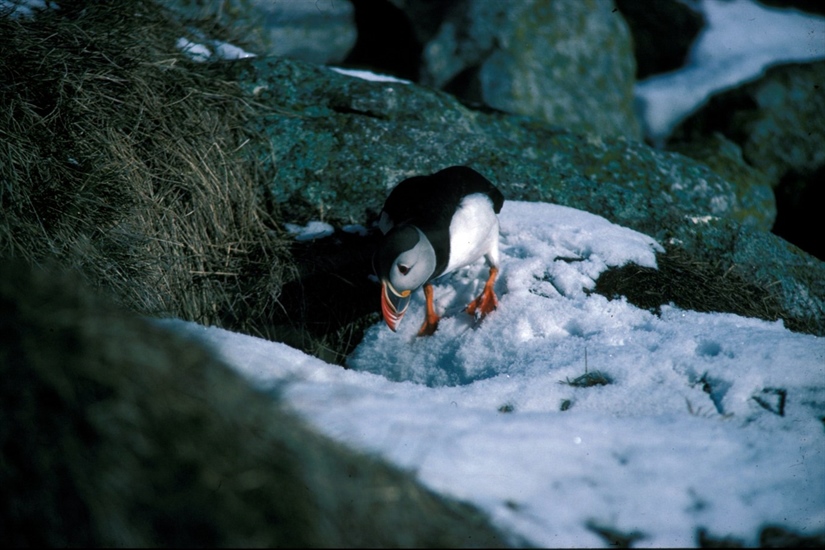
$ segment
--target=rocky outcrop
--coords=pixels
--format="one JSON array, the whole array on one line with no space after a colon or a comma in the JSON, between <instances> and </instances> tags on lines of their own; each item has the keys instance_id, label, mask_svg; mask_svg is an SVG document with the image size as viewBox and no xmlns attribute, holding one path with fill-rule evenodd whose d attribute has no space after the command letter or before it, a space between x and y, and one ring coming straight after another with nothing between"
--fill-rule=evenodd
<instances>
[{"instance_id":1,"label":"rocky outcrop","mask_svg":"<svg viewBox=\"0 0 825 550\"><path fill-rule=\"evenodd\" d=\"M419 485L412 477L379 460L349 450L315 433L292 414L284 411L270 395L260 394L198 343L166 331L147 320L112 307L63 273L35 271L4 258L0 279L0 479L0 527L5 545L47 547L98 546L412 547L503 546L506 542L473 507L437 496Z\"/></svg>"},{"instance_id":2,"label":"rocky outcrop","mask_svg":"<svg viewBox=\"0 0 825 550\"><path fill-rule=\"evenodd\" d=\"M547 201L583 209L645 233L741 271L750 281L779 293L789 321L796 327L811 326L814 332L825 333L825 265L767 231L773 222L770 189L755 180L736 186L705 166L679 154L657 151L641 143L622 138L588 137L540 123L532 118L471 110L447 94L399 82L374 82L346 76L325 68L281 59L261 59L239 61L227 67L231 74L272 111L257 122L256 132L268 134L275 154L270 159L271 194L299 223L318 218L338 224L369 223L382 204L388 189L404 178L456 164L469 164L499 185L509 199ZM800 300L801 289L808 298Z\"/></svg>"},{"instance_id":3,"label":"rocky outcrop","mask_svg":"<svg viewBox=\"0 0 825 550\"><path fill-rule=\"evenodd\" d=\"M639 137L640 130L632 109L632 93L635 71L630 35L625 21L615 10L612 0L592 0L588 2L561 0L550 2L531 0L504 3L493 0L466 0L456 4L445 16L436 34L424 47L421 80L425 84L446 89L462 98L507 112L526 115L579 132L607 136Z\"/></svg>"},{"instance_id":4,"label":"rocky outcrop","mask_svg":"<svg viewBox=\"0 0 825 550\"><path fill-rule=\"evenodd\" d=\"M740 150L738 162L744 166L740 171L753 173L746 179L755 184L763 182L773 188L780 207L774 231L821 259L825 259L825 249L817 225L821 226L818 208L825 194L822 173L825 168L825 96L822 92L822 84L825 80L825 61L807 64L791 64L772 68L759 80L713 97L706 106L683 122L668 145L669 149L679 151L711 164L727 149L734 147ZM709 136L716 134L719 145L724 141L727 145L717 147L709 146Z\"/></svg>"},{"instance_id":5,"label":"rocky outcrop","mask_svg":"<svg viewBox=\"0 0 825 550\"><path fill-rule=\"evenodd\" d=\"M684 121L674 134L672 141L677 143L686 141L715 132L721 133L741 147L744 159L752 166L765 175L772 186L778 185L783 177L792 172L803 175L810 174L825 165L825 150L822 145L825 140L825 95L822 90L822 84L825 80L825 61L806 64L791 64L772 68L759 80L713 97L705 107Z\"/></svg>"},{"instance_id":6,"label":"rocky outcrop","mask_svg":"<svg viewBox=\"0 0 825 550\"><path fill-rule=\"evenodd\" d=\"M301 0L254 0L252 8L257 24L261 27L267 54L287 57L317 63L337 63L345 59L356 43L358 33L355 23L353 6L349 0L337 0L333 2L309 2Z\"/></svg>"},{"instance_id":7,"label":"rocky outcrop","mask_svg":"<svg viewBox=\"0 0 825 550\"><path fill-rule=\"evenodd\" d=\"M740 147L720 133L716 132L707 136L703 136L693 141L670 145L670 150L701 162L733 185L735 194L749 207L742 209L737 217L743 224L769 231L775 223L777 212L776 200L768 177L745 161Z\"/></svg>"},{"instance_id":8,"label":"rocky outcrop","mask_svg":"<svg viewBox=\"0 0 825 550\"><path fill-rule=\"evenodd\" d=\"M450 95L409 84L394 82L373 82L348 76L321 67L275 58L262 58L230 64L229 71L272 112L258 121L255 131L268 134L276 154L271 159L272 194L278 203L289 204L290 213L300 222L318 218L340 223L362 223L380 209L387 191L401 179L456 164L471 164L500 185L511 199L546 200L587 210L652 234L686 216L754 217L749 202L764 200L760 194L738 197L732 185L702 165L679 155L656 151L639 142L618 138L588 137L543 124L531 118L481 112L467 108Z\"/></svg>"}]
</instances>

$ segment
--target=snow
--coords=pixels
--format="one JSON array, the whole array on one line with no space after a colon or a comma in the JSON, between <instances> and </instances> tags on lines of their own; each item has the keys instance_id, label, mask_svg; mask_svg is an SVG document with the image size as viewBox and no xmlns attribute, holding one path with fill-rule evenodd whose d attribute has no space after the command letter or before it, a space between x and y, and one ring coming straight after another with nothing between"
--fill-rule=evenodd
<instances>
[{"instance_id":1,"label":"snow","mask_svg":"<svg viewBox=\"0 0 825 550\"><path fill-rule=\"evenodd\" d=\"M176 320L161 321L161 325L199 338L256 387L276 394L321 432L352 447L375 454L415 474L422 483L440 493L469 502L484 510L497 526L542 547L606 546L592 525L643 535L636 546L695 546L698 528L756 546L759 529L772 523L810 534L825 531L825 340L791 332L778 323L725 314L698 313L664 305L660 317L620 299L610 300L589 291L603 270L630 262L654 268L659 245L651 238L588 213L556 205L508 201L501 211L501 271L496 287L500 307L478 324L461 310L482 288L487 270L482 261L436 282L436 306L445 316L432 338L414 336L423 317L423 299L419 290L396 334L381 322L370 328L348 360L348 369L328 364L283 344ZM583 387L578 383L584 374L608 384Z\"/></svg>"},{"instance_id":2,"label":"snow","mask_svg":"<svg viewBox=\"0 0 825 550\"><path fill-rule=\"evenodd\" d=\"M381 74L366 70L351 69L338 67L328 67L332 70L341 74L360 79L377 82L392 82L410 84L410 81L397 78L389 75Z\"/></svg>"},{"instance_id":3,"label":"snow","mask_svg":"<svg viewBox=\"0 0 825 550\"><path fill-rule=\"evenodd\" d=\"M825 18L804 13L794 9L765 7L750 0L701 0L694 4L704 13L707 23L690 50L686 65L679 70L651 77L637 84L635 92L646 134L654 143L662 143L680 122L707 102L712 95L759 78L769 67L783 63L812 61L825 59Z\"/></svg>"},{"instance_id":4,"label":"snow","mask_svg":"<svg viewBox=\"0 0 825 550\"><path fill-rule=\"evenodd\" d=\"M342 226L341 230L347 233L361 236L365 236L370 232L367 228L362 225L358 224L349 224Z\"/></svg>"},{"instance_id":5,"label":"snow","mask_svg":"<svg viewBox=\"0 0 825 550\"><path fill-rule=\"evenodd\" d=\"M51 3L46 0L0 0L0 15L7 15L13 18L31 18L35 11L41 11L49 8Z\"/></svg>"},{"instance_id":6,"label":"snow","mask_svg":"<svg viewBox=\"0 0 825 550\"><path fill-rule=\"evenodd\" d=\"M211 60L234 60L255 57L255 54L247 52L239 47L222 41L214 40L205 40L209 45L199 42L194 42L186 38L182 37L177 40L176 47L185 54L192 60L198 62L205 62Z\"/></svg>"},{"instance_id":7,"label":"snow","mask_svg":"<svg viewBox=\"0 0 825 550\"><path fill-rule=\"evenodd\" d=\"M296 224L288 223L284 224L285 227L290 234L294 235L295 240L300 241L312 240L321 238L334 234L334 227L325 222L317 221L310 221L307 225L301 226Z\"/></svg>"},{"instance_id":8,"label":"snow","mask_svg":"<svg viewBox=\"0 0 825 550\"><path fill-rule=\"evenodd\" d=\"M246 51L239 47L229 43L221 41L212 41L216 57L223 60L231 60L242 59L251 57L255 57L255 54Z\"/></svg>"}]
</instances>

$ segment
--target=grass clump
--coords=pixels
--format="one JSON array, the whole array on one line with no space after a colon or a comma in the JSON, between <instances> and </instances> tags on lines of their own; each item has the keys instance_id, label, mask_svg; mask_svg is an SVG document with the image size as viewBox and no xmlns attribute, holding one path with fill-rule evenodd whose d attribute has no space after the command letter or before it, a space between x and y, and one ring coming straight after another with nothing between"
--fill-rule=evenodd
<instances>
[{"instance_id":1,"label":"grass clump","mask_svg":"<svg viewBox=\"0 0 825 550\"><path fill-rule=\"evenodd\" d=\"M127 308L146 314L173 316L250 332L272 310L292 266L274 207L264 208L262 175L254 159L244 155L244 144L253 139L246 123L260 108L247 100L238 86L217 76L211 63L195 63L177 48L180 37L194 41L217 32L214 20L184 21L157 2L146 0L115 2L80 1L47 3L49 8L26 13L8 8L0 14L0 209L0 256L21 258L32 264L56 263L76 271L93 286L106 291Z\"/></svg>"},{"instance_id":2,"label":"grass clump","mask_svg":"<svg viewBox=\"0 0 825 550\"><path fill-rule=\"evenodd\" d=\"M630 303L659 314L663 305L670 303L682 309L703 312L721 312L773 321L783 318L783 308L775 293L769 288L751 283L739 273L735 265L727 266L720 262L715 264L699 260L677 247L666 247L665 253L657 256L658 269L629 264L603 272L596 282L595 292L611 299L624 295ZM802 326L791 319L784 319L791 329L816 334L815 327Z\"/></svg>"}]
</instances>

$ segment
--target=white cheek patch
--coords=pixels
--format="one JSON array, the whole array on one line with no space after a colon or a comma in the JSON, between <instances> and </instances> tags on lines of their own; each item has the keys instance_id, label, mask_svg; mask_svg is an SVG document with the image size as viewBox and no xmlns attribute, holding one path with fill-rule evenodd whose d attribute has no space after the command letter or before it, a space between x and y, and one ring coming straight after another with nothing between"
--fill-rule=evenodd
<instances>
[{"instance_id":1,"label":"white cheek patch","mask_svg":"<svg viewBox=\"0 0 825 550\"><path fill-rule=\"evenodd\" d=\"M415 228L419 235L419 241L413 248L400 254L393 266L390 275L390 281L395 288L401 290L415 290L427 282L434 272L436 263L435 252L430 242L419 229ZM398 268L399 263L406 266L410 269L406 274L402 274Z\"/></svg>"},{"instance_id":2,"label":"white cheek patch","mask_svg":"<svg viewBox=\"0 0 825 550\"><path fill-rule=\"evenodd\" d=\"M494 266L498 264L499 223L490 200L486 195L478 193L466 196L460 204L451 222L449 230L450 238L450 259L444 273L472 264L485 255Z\"/></svg>"}]
</instances>

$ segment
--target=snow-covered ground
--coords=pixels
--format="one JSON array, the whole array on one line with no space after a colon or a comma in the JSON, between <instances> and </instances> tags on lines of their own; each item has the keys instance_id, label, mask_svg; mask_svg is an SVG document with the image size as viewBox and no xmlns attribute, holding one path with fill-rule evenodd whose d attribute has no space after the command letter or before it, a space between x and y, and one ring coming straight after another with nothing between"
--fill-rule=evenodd
<instances>
[{"instance_id":1,"label":"snow-covered ground","mask_svg":"<svg viewBox=\"0 0 825 550\"><path fill-rule=\"evenodd\" d=\"M288 405L320 431L355 448L374 453L414 473L428 488L472 503L486 511L497 525L540 546L606 546L595 530L597 526L640 535L635 546L695 546L697 529L754 545L760 528L772 523L810 534L825 530L825 339L789 332L781 324L725 314L705 314L665 306L660 317L620 299L612 300L588 292L601 271L630 261L653 267L658 244L648 237L585 212L554 205L510 201L500 213L502 264L497 286L500 307L477 325L462 309L480 290L487 271L482 262L440 280L435 291L437 308L446 315L434 337L415 337L425 307L419 291L397 333L377 323L350 357L347 371L284 345L172 319L162 324L200 338L261 390L276 388Z\"/></svg>"},{"instance_id":2,"label":"snow-covered ground","mask_svg":"<svg viewBox=\"0 0 825 550\"><path fill-rule=\"evenodd\" d=\"M812 61L825 59L825 18L801 12L795 9L766 7L749 0L699 0L691 3L704 14L707 24L692 46L685 66L675 71L651 77L637 84L635 92L646 136L654 142L662 142L682 120L702 106L712 95L759 78L769 67L783 63Z\"/></svg>"}]
</instances>

